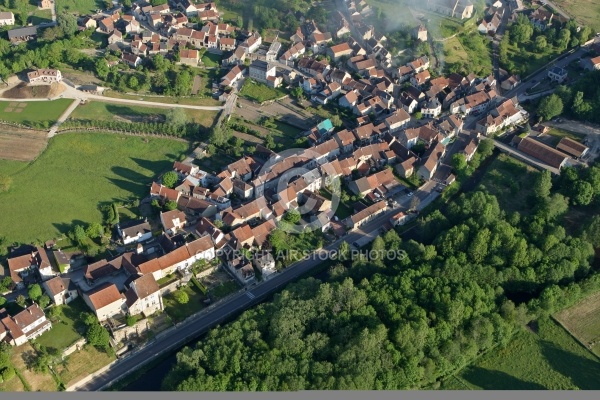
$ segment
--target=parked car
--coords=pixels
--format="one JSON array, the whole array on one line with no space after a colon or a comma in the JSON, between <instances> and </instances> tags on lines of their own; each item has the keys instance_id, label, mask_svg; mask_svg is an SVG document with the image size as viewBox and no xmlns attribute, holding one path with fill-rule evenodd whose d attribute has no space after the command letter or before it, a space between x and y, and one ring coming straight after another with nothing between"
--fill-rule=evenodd
<instances>
[{"instance_id":1,"label":"parked car","mask_svg":"<svg viewBox=\"0 0 600 400\"><path fill-rule=\"evenodd\" d=\"M409 192L408 195L408 197L412 197L413 193L414 192Z\"/></svg>"}]
</instances>

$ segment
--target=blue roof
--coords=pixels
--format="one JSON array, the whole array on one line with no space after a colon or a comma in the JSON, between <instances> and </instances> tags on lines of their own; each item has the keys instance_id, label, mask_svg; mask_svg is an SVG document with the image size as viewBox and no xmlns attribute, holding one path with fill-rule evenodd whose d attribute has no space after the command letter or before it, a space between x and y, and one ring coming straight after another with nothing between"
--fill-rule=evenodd
<instances>
[{"instance_id":1,"label":"blue roof","mask_svg":"<svg viewBox=\"0 0 600 400\"><path fill-rule=\"evenodd\" d=\"M331 119L326 119L317 125L317 129L318 129L320 133L327 133L334 129L331 121L329 120Z\"/></svg>"}]
</instances>

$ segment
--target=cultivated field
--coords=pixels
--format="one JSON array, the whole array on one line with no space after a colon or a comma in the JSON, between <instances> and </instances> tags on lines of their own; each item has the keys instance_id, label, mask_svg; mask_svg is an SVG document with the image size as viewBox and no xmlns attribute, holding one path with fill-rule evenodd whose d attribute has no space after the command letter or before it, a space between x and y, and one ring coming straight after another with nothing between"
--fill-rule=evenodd
<instances>
[{"instance_id":1,"label":"cultivated field","mask_svg":"<svg viewBox=\"0 0 600 400\"><path fill-rule=\"evenodd\" d=\"M580 23L592 27L593 32L600 32L600 3L596 0L554 0L557 6L561 7L565 11L573 16Z\"/></svg>"},{"instance_id":2,"label":"cultivated field","mask_svg":"<svg viewBox=\"0 0 600 400\"><path fill-rule=\"evenodd\" d=\"M39 131L20 129L0 125L0 159L20 161L31 161L38 157L40 153L44 150L47 144L47 133L44 131Z\"/></svg>"},{"instance_id":3,"label":"cultivated field","mask_svg":"<svg viewBox=\"0 0 600 400\"><path fill-rule=\"evenodd\" d=\"M473 365L466 368L455 376L447 379L440 388L459 390L471 389L476 390L484 389L491 390L541 390L545 389L556 390L580 389L585 390L600 389L600 362L574 339L562 328L551 319L539 320L530 330L518 332L505 348L497 348L486 354Z\"/></svg>"},{"instance_id":4,"label":"cultivated field","mask_svg":"<svg viewBox=\"0 0 600 400\"><path fill-rule=\"evenodd\" d=\"M64 86L58 83L53 83L49 85L35 85L31 86L23 82L11 88L3 91L1 97L7 99L31 99L36 98L41 99L54 98L61 94L65 90Z\"/></svg>"},{"instance_id":5,"label":"cultivated field","mask_svg":"<svg viewBox=\"0 0 600 400\"><path fill-rule=\"evenodd\" d=\"M170 169L174 160L188 150L188 144L168 139L92 133L68 133L55 136L49 143L48 147L37 160L18 169L14 162L0 161L0 172L11 176L13 180L10 190L0 194L0 207L2 214L0 221L0 231L10 242L17 241L21 242L44 241L67 232L75 222L89 223L101 221L102 216L98 208L99 204L121 199L146 196L153 178L159 173Z\"/></svg>"},{"instance_id":6,"label":"cultivated field","mask_svg":"<svg viewBox=\"0 0 600 400\"><path fill-rule=\"evenodd\" d=\"M600 292L587 298L575 305L558 313L555 317L565 328L593 352L600 357L600 346L597 345L600 340Z\"/></svg>"}]
</instances>

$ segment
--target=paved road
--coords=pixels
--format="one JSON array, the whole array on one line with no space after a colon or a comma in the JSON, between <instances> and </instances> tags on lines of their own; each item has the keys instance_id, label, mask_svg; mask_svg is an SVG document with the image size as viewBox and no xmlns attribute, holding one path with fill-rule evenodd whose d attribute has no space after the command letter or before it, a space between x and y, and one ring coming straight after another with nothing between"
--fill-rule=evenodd
<instances>
[{"instance_id":1,"label":"paved road","mask_svg":"<svg viewBox=\"0 0 600 400\"><path fill-rule=\"evenodd\" d=\"M216 303L194 319L189 319L183 322L167 335L162 336L158 335L152 342L116 362L104 371L88 378L72 386L67 390L78 391L94 391L101 390L113 384L118 380L161 355L172 351L194 339L231 316L241 312L261 302L269 295L275 291L282 288L293 280L306 273L328 258L328 252L338 249L342 241L351 243L366 235L375 237L381 227L392 215L400 210L405 210L410 201L410 197L404 195L399 197L400 205L382 214L363 226L361 230L350 233L322 249L313 253L311 257L295 264L278 273L271 278L247 290L238 293L220 303ZM421 210L437 197L437 192L432 191L436 187L436 182L429 182L414 193L421 201L417 208Z\"/></svg>"},{"instance_id":2,"label":"paved road","mask_svg":"<svg viewBox=\"0 0 600 400\"><path fill-rule=\"evenodd\" d=\"M72 103L58 119L56 123L52 126L48 134L48 138L50 138L56 135L58 129L61 124L66 121L71 114L76 108L80 103L80 101L75 99Z\"/></svg>"}]
</instances>

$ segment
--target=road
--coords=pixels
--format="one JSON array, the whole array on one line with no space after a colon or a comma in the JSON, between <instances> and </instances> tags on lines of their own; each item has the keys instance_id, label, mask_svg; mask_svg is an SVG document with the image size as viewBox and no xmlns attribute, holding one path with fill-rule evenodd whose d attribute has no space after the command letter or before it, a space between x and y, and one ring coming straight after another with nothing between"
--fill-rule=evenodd
<instances>
[{"instance_id":1,"label":"road","mask_svg":"<svg viewBox=\"0 0 600 400\"><path fill-rule=\"evenodd\" d=\"M56 135L58 129L61 124L66 121L71 114L81 102L78 100L74 100L70 106L63 113L58 119L56 123L52 126L48 134L48 138L50 138Z\"/></svg>"},{"instance_id":2,"label":"road","mask_svg":"<svg viewBox=\"0 0 600 400\"><path fill-rule=\"evenodd\" d=\"M506 29L511 14L506 0L502 0L502 8L504 11L500 24L492 41L493 51L493 71L495 79L500 83L499 62L499 44L502 39Z\"/></svg>"},{"instance_id":3,"label":"road","mask_svg":"<svg viewBox=\"0 0 600 400\"><path fill-rule=\"evenodd\" d=\"M239 292L220 303L216 303L194 318L184 321L167 334L160 334L151 342L140 348L114 363L103 371L91 376L68 388L69 391L96 391L104 389L161 355L171 352L203 334L211 328L225 321L230 317L239 313L261 302L271 294L312 269L328 258L329 252L338 249L342 242L351 243L366 235L376 236L381 228L393 214L405 209L412 199L406 195L399 196L400 205L383 213L363 226L361 230L350 233L322 249L315 252L308 258L296 263L250 289ZM433 201L439 193L432 191L436 187L436 182L428 182L413 194L421 200L417 208L421 210Z\"/></svg>"}]
</instances>

